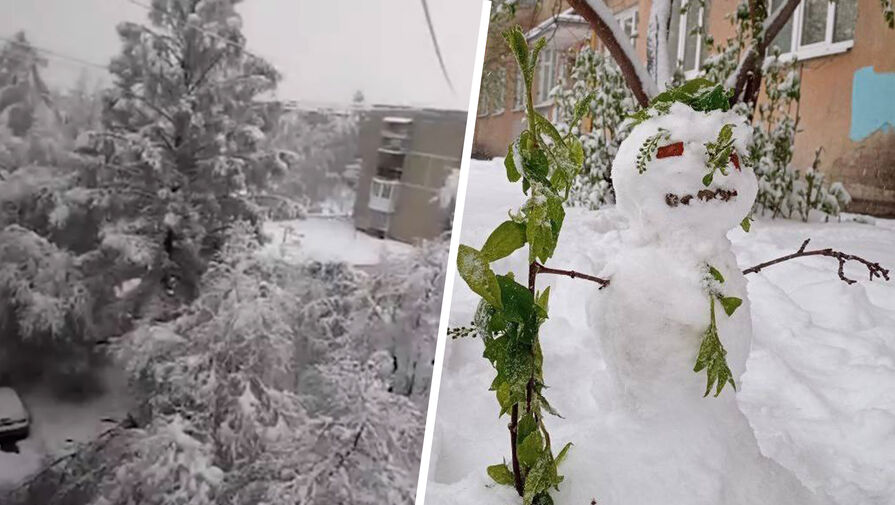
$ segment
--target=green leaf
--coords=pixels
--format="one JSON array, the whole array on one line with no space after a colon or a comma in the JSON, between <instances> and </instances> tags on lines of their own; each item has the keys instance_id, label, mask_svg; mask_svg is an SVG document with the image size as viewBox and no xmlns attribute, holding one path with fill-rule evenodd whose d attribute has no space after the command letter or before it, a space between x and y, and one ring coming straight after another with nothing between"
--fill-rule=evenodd
<instances>
[{"instance_id":1,"label":"green leaf","mask_svg":"<svg viewBox=\"0 0 895 505\"><path fill-rule=\"evenodd\" d=\"M726 281L725 280L722 274L714 267L710 265L709 266L709 271L712 277L720 283L724 283Z\"/></svg>"},{"instance_id":2,"label":"green leaf","mask_svg":"<svg viewBox=\"0 0 895 505\"><path fill-rule=\"evenodd\" d=\"M556 466L549 451L544 451L541 456L531 468L526 477L524 486L523 501L523 505L532 505L536 496L547 490L559 480L559 476L557 475Z\"/></svg>"},{"instance_id":3,"label":"green leaf","mask_svg":"<svg viewBox=\"0 0 895 505\"><path fill-rule=\"evenodd\" d=\"M713 173L708 173L703 177L702 181L703 185L707 187L712 183L713 179Z\"/></svg>"},{"instance_id":4,"label":"green leaf","mask_svg":"<svg viewBox=\"0 0 895 505\"><path fill-rule=\"evenodd\" d=\"M647 163L651 161L657 150L660 142L670 139L670 131L660 128L657 133L647 138L639 149L635 160L638 173L643 174L647 168Z\"/></svg>"},{"instance_id":5,"label":"green leaf","mask_svg":"<svg viewBox=\"0 0 895 505\"><path fill-rule=\"evenodd\" d=\"M523 440L531 434L537 430L538 426L533 414L531 413L527 413L520 419L517 428L517 435L519 440Z\"/></svg>"},{"instance_id":6,"label":"green leaf","mask_svg":"<svg viewBox=\"0 0 895 505\"><path fill-rule=\"evenodd\" d=\"M572 163L576 166L577 170L573 177L576 176L584 162L584 152L583 147L580 141L577 137L571 136L568 141L569 151L569 157Z\"/></svg>"},{"instance_id":7,"label":"green leaf","mask_svg":"<svg viewBox=\"0 0 895 505\"><path fill-rule=\"evenodd\" d=\"M501 292L495 275L491 269L487 260L480 252L473 248L465 245L460 245L458 253L457 266L461 277L473 291L497 308L502 308Z\"/></svg>"},{"instance_id":8,"label":"green leaf","mask_svg":"<svg viewBox=\"0 0 895 505\"><path fill-rule=\"evenodd\" d=\"M570 129L577 125L584 116L588 113L589 109L590 102L595 98L595 92L590 92L577 103L574 108L574 115L572 120L569 124L569 129Z\"/></svg>"},{"instance_id":9,"label":"green leaf","mask_svg":"<svg viewBox=\"0 0 895 505\"><path fill-rule=\"evenodd\" d=\"M526 225L509 220L500 224L489 236L481 250L481 254L487 261L492 262L510 255L516 250L525 245L526 241Z\"/></svg>"},{"instance_id":10,"label":"green leaf","mask_svg":"<svg viewBox=\"0 0 895 505\"><path fill-rule=\"evenodd\" d=\"M714 142L705 143L707 160L706 164L710 170L709 174L703 178L703 185L708 186L711 182L715 171L721 171L723 175L727 175L727 167L730 161L734 147L733 128L734 124L724 124L719 132L718 136Z\"/></svg>"},{"instance_id":11,"label":"green leaf","mask_svg":"<svg viewBox=\"0 0 895 505\"><path fill-rule=\"evenodd\" d=\"M729 100L731 93L721 85L703 78L697 78L686 82L678 87L670 89L658 95L649 104L654 107L661 103L669 104L675 102L685 103L695 110L705 112L713 110L727 111L730 107Z\"/></svg>"},{"instance_id":12,"label":"green leaf","mask_svg":"<svg viewBox=\"0 0 895 505\"><path fill-rule=\"evenodd\" d=\"M720 300L722 306L725 312L730 317L735 311L742 303L742 299L735 297L721 297Z\"/></svg>"},{"instance_id":13,"label":"green leaf","mask_svg":"<svg viewBox=\"0 0 895 505\"><path fill-rule=\"evenodd\" d=\"M531 467L538 459L543 451L543 438L539 430L530 433L519 445L517 453L520 462L526 466Z\"/></svg>"},{"instance_id":14,"label":"green leaf","mask_svg":"<svg viewBox=\"0 0 895 505\"><path fill-rule=\"evenodd\" d=\"M488 466L487 469L487 473L497 484L504 485L514 485L514 476L512 472L505 463Z\"/></svg>"},{"instance_id":15,"label":"green leaf","mask_svg":"<svg viewBox=\"0 0 895 505\"><path fill-rule=\"evenodd\" d=\"M542 308L546 314L548 310L549 299L550 291L549 285L543 292L541 292L537 298L536 304Z\"/></svg>"},{"instance_id":16,"label":"green leaf","mask_svg":"<svg viewBox=\"0 0 895 505\"><path fill-rule=\"evenodd\" d=\"M535 42L535 45L531 52L529 60L530 70L531 75L533 76L536 68L540 53L545 46L547 41L546 37L542 37Z\"/></svg>"},{"instance_id":17,"label":"green leaf","mask_svg":"<svg viewBox=\"0 0 895 505\"><path fill-rule=\"evenodd\" d=\"M560 133L549 120L539 113L535 111L534 115L537 128L540 132L546 134L554 141L555 145L564 147L565 143Z\"/></svg>"},{"instance_id":18,"label":"green leaf","mask_svg":"<svg viewBox=\"0 0 895 505\"><path fill-rule=\"evenodd\" d=\"M740 225L743 230L748 233L750 231L751 227L751 218L748 216L741 221Z\"/></svg>"},{"instance_id":19,"label":"green leaf","mask_svg":"<svg viewBox=\"0 0 895 505\"><path fill-rule=\"evenodd\" d=\"M517 282L510 276L497 276L497 280L501 295L503 311L503 316L509 321L525 324L530 324L535 321L534 302L534 297L527 287L522 285Z\"/></svg>"},{"instance_id":20,"label":"green leaf","mask_svg":"<svg viewBox=\"0 0 895 505\"><path fill-rule=\"evenodd\" d=\"M510 182L517 182L521 177L519 170L515 165L514 149L518 149L518 140L511 143L508 149L508 153L505 159L504 164L505 164L507 177Z\"/></svg>"},{"instance_id":21,"label":"green leaf","mask_svg":"<svg viewBox=\"0 0 895 505\"><path fill-rule=\"evenodd\" d=\"M710 297L710 325L704 335L698 354L696 363L694 367L694 373L706 370L707 382L704 396L708 396L713 386L717 386L715 394L716 398L720 394L725 384L729 383L736 391L736 386L732 378L732 374L726 361L726 351L720 341L717 330L714 307L714 298Z\"/></svg>"},{"instance_id":22,"label":"green leaf","mask_svg":"<svg viewBox=\"0 0 895 505\"><path fill-rule=\"evenodd\" d=\"M518 65L521 70L526 83L526 87L530 87L533 75L532 68L529 63L529 56L528 45L524 34L519 26L516 26L503 32L503 36L515 56Z\"/></svg>"},{"instance_id":23,"label":"green leaf","mask_svg":"<svg viewBox=\"0 0 895 505\"><path fill-rule=\"evenodd\" d=\"M567 442L556 457L555 459L555 463L557 467L562 463L573 444L571 442Z\"/></svg>"}]
</instances>

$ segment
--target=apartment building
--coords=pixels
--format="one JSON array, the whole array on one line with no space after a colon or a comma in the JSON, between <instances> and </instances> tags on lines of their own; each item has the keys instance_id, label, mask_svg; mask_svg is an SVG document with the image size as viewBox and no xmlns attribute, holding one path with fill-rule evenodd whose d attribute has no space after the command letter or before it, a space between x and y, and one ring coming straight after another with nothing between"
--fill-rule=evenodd
<instances>
[{"instance_id":1,"label":"apartment building","mask_svg":"<svg viewBox=\"0 0 895 505\"><path fill-rule=\"evenodd\" d=\"M785 58L797 58L802 85L798 128L793 163L796 168L811 166L816 148L823 148L821 170L832 180L841 180L854 199L848 211L895 217L895 43L895 31L885 25L878 0L802 0L790 21L773 42ZM539 64L534 86L536 109L551 117L553 105L547 94L569 67L568 50L587 44L598 44L587 23L561 0L523 1L515 16L531 42L543 37L549 40ZM489 66L487 52L485 73L506 77L504 87L496 93L484 94L479 106L474 152L484 156L505 155L507 144L522 130L522 84L512 61ZM705 42L693 27L702 26L717 42L733 37L734 28L728 16L736 10L738 0L705 0L705 6L680 14L682 0L675 0L672 7L670 48L688 77L695 76L708 55ZM643 62L646 57L646 36L651 0L609 0L608 4ZM783 0L771 0L771 9L781 4Z\"/></svg>"},{"instance_id":2,"label":"apartment building","mask_svg":"<svg viewBox=\"0 0 895 505\"><path fill-rule=\"evenodd\" d=\"M365 112L361 121L358 141L357 192L354 208L355 228L380 236L407 242L435 237L449 229L454 204L446 205L440 195L446 181L455 170L459 170L467 112L461 111L375 106Z\"/></svg>"}]
</instances>

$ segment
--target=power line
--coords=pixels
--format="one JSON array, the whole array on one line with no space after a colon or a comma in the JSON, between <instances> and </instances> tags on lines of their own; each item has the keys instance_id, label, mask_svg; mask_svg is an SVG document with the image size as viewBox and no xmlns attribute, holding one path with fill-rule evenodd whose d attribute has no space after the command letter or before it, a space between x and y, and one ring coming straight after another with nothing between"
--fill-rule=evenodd
<instances>
[{"instance_id":1,"label":"power line","mask_svg":"<svg viewBox=\"0 0 895 505\"><path fill-rule=\"evenodd\" d=\"M22 42L8 37L0 36L0 40L18 46L30 48L38 52L60 59L108 71L109 69L108 65L104 65L80 58L64 54L57 51L48 49L34 45L28 42Z\"/></svg>"},{"instance_id":2,"label":"power line","mask_svg":"<svg viewBox=\"0 0 895 505\"><path fill-rule=\"evenodd\" d=\"M444 62L432 21L429 10L427 0L422 0L422 5L430 34L434 47L435 52L444 77L451 92L455 92L454 88Z\"/></svg>"},{"instance_id":3,"label":"power line","mask_svg":"<svg viewBox=\"0 0 895 505\"><path fill-rule=\"evenodd\" d=\"M198 31L223 42L231 46L239 49L246 54L261 61L266 59L247 50L245 46L232 41L213 32L204 29L198 26L193 25L192 28ZM170 13L164 9L146 4L137 0L124 0L130 3L151 12L156 10L160 12L165 16L172 20L177 21L177 19Z\"/></svg>"}]
</instances>

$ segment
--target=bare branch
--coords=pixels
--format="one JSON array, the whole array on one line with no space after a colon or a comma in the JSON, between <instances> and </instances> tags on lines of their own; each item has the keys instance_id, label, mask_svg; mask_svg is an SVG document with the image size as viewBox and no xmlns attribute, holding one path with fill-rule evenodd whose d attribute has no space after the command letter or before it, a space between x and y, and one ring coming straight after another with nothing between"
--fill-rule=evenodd
<instances>
[{"instance_id":1,"label":"bare branch","mask_svg":"<svg viewBox=\"0 0 895 505\"><path fill-rule=\"evenodd\" d=\"M627 84L631 89L639 104L643 107L649 106L649 100L657 94L657 88L646 70L637 58L634 49L623 33L603 0L569 0L569 5L574 8L576 12L587 20L591 27L605 45L613 58L618 64Z\"/></svg>"},{"instance_id":2,"label":"bare branch","mask_svg":"<svg viewBox=\"0 0 895 505\"><path fill-rule=\"evenodd\" d=\"M841 280L848 284L854 284L856 281L845 276L844 271L844 266L847 261L856 261L866 266L869 273L869 280L873 280L876 277L889 280L889 270L883 267L878 263L871 262L858 256L827 248L807 251L805 250L810 240L806 239L797 252L759 264L744 270L743 275L758 272L764 268L796 258L810 256L826 256L835 258L839 261L838 271L838 275Z\"/></svg>"},{"instance_id":3,"label":"bare branch","mask_svg":"<svg viewBox=\"0 0 895 505\"><path fill-rule=\"evenodd\" d=\"M540 274L550 274L563 275L573 278L579 278L600 284L600 289L604 288L610 284L610 280L601 278L571 270L556 269L547 267L539 263L535 262L533 264L535 268L534 271L535 275Z\"/></svg>"}]
</instances>

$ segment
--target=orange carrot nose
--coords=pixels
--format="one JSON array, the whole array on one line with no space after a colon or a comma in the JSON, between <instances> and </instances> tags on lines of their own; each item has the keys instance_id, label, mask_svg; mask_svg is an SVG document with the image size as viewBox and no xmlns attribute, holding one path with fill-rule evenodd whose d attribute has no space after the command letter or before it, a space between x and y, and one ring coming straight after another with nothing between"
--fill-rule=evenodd
<instances>
[{"instance_id":1,"label":"orange carrot nose","mask_svg":"<svg viewBox=\"0 0 895 505\"><path fill-rule=\"evenodd\" d=\"M672 144L671 144L658 148L656 156L658 160L666 157L679 156L683 154L684 150L683 142L677 142Z\"/></svg>"}]
</instances>

